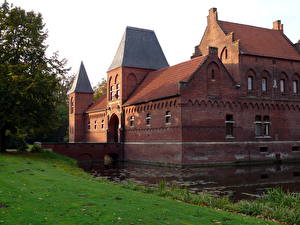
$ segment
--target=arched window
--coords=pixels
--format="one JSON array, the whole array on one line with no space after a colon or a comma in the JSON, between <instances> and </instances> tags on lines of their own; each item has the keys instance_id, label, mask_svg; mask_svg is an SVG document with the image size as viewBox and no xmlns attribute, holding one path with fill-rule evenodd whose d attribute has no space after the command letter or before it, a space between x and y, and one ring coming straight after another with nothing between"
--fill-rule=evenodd
<instances>
[{"instance_id":1,"label":"arched window","mask_svg":"<svg viewBox=\"0 0 300 225\"><path fill-rule=\"evenodd\" d=\"M148 113L146 115L146 124L147 126L151 126L151 115L152 114Z\"/></svg>"},{"instance_id":2,"label":"arched window","mask_svg":"<svg viewBox=\"0 0 300 225\"><path fill-rule=\"evenodd\" d=\"M212 69L211 74L211 79L214 80L215 80L215 73L214 69Z\"/></svg>"},{"instance_id":3,"label":"arched window","mask_svg":"<svg viewBox=\"0 0 300 225\"><path fill-rule=\"evenodd\" d=\"M170 111L166 111L165 116L165 122L166 124L170 124L171 122L171 115Z\"/></svg>"},{"instance_id":4,"label":"arched window","mask_svg":"<svg viewBox=\"0 0 300 225\"><path fill-rule=\"evenodd\" d=\"M120 95L120 89L119 84L116 84L116 94L115 95L116 99L119 99Z\"/></svg>"},{"instance_id":5,"label":"arched window","mask_svg":"<svg viewBox=\"0 0 300 225\"><path fill-rule=\"evenodd\" d=\"M280 79L280 91L281 93L285 93L286 90L284 89L286 89L285 84L285 80L284 79Z\"/></svg>"},{"instance_id":6,"label":"arched window","mask_svg":"<svg viewBox=\"0 0 300 225\"><path fill-rule=\"evenodd\" d=\"M248 91L252 91L254 87L253 86L253 76L248 76L247 83L247 87Z\"/></svg>"},{"instance_id":7,"label":"arched window","mask_svg":"<svg viewBox=\"0 0 300 225\"><path fill-rule=\"evenodd\" d=\"M114 92L113 94L113 88L112 77L110 77L109 82L109 100L112 101L113 100L113 96Z\"/></svg>"},{"instance_id":8,"label":"arched window","mask_svg":"<svg viewBox=\"0 0 300 225\"><path fill-rule=\"evenodd\" d=\"M293 92L294 94L298 94L299 90L297 89L299 89L298 84L298 80L293 80Z\"/></svg>"},{"instance_id":9,"label":"arched window","mask_svg":"<svg viewBox=\"0 0 300 225\"><path fill-rule=\"evenodd\" d=\"M263 77L262 80L261 84L261 88L262 92L267 92L268 88L267 82L267 78Z\"/></svg>"}]
</instances>

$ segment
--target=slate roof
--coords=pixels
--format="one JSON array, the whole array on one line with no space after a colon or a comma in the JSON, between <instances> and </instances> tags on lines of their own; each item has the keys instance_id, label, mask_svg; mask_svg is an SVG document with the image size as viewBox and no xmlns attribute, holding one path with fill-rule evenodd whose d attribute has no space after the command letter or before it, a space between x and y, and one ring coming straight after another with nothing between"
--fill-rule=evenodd
<instances>
[{"instance_id":1,"label":"slate roof","mask_svg":"<svg viewBox=\"0 0 300 225\"><path fill-rule=\"evenodd\" d=\"M81 92L79 93L93 93L93 89L92 88L87 74L84 66L83 62L81 62L80 67L78 73L77 73L71 88L68 92L68 94L75 93Z\"/></svg>"},{"instance_id":2,"label":"slate roof","mask_svg":"<svg viewBox=\"0 0 300 225\"><path fill-rule=\"evenodd\" d=\"M223 21L218 21L219 25L226 34L233 32L235 40L240 40L240 45L241 53L249 54L253 55L264 56L296 60L300 60L300 54L296 50L288 39L281 31L253 26L235 23Z\"/></svg>"},{"instance_id":3,"label":"slate roof","mask_svg":"<svg viewBox=\"0 0 300 225\"><path fill-rule=\"evenodd\" d=\"M108 70L109 71L116 68L121 66L138 68L151 69L155 70L163 68L169 66L164 54L154 32L155 31L143 29L131 27L127 27L125 32L120 43L112 63Z\"/></svg>"},{"instance_id":4,"label":"slate roof","mask_svg":"<svg viewBox=\"0 0 300 225\"><path fill-rule=\"evenodd\" d=\"M103 95L92 105L87 109L87 112L98 111L105 110L107 106L107 95L105 94Z\"/></svg>"},{"instance_id":5,"label":"slate roof","mask_svg":"<svg viewBox=\"0 0 300 225\"><path fill-rule=\"evenodd\" d=\"M179 81L187 81L196 70L201 66L208 56L199 56L188 61L169 67L161 69L156 71L150 72L125 104L128 105L145 102L152 100L168 97L175 96L179 94L178 89L179 91Z\"/></svg>"}]
</instances>

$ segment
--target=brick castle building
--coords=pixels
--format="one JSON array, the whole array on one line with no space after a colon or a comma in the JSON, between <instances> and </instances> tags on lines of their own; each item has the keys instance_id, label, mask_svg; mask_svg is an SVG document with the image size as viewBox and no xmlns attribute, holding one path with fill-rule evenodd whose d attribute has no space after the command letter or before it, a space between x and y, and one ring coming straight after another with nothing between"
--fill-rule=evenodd
<instances>
[{"instance_id":1,"label":"brick castle building","mask_svg":"<svg viewBox=\"0 0 300 225\"><path fill-rule=\"evenodd\" d=\"M70 109L69 114L69 142L87 142L91 143L106 142L117 142L122 143L125 160L149 162L193 165L197 164L260 161L271 160L291 160L300 159L300 43L293 44L285 35L280 20L274 22L272 29L257 27L218 20L217 9L213 8L209 10L206 29L190 60L173 66L169 66L154 32L149 30L127 27L112 63L107 72L107 94L93 103L93 91L82 63L69 94Z\"/></svg>"}]
</instances>

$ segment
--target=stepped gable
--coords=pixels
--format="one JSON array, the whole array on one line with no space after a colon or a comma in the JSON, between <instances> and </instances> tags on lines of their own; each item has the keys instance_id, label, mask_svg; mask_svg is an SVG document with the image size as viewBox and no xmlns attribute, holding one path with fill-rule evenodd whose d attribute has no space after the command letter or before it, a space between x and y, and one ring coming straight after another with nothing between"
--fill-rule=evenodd
<instances>
[{"instance_id":1,"label":"stepped gable","mask_svg":"<svg viewBox=\"0 0 300 225\"><path fill-rule=\"evenodd\" d=\"M107 95L105 94L101 96L100 97L100 98L96 100L96 102L89 107L86 112L88 113L90 112L97 111L101 111L106 109L107 105Z\"/></svg>"},{"instance_id":2,"label":"stepped gable","mask_svg":"<svg viewBox=\"0 0 300 225\"><path fill-rule=\"evenodd\" d=\"M174 96L178 95L178 86L180 81L186 81L203 63L206 60L207 56L200 56L190 60L176 65L151 72L147 75L145 79L129 99L124 105L128 105L145 102L162 98Z\"/></svg>"},{"instance_id":3,"label":"stepped gable","mask_svg":"<svg viewBox=\"0 0 300 225\"><path fill-rule=\"evenodd\" d=\"M248 54L262 56L295 60L300 60L300 55L293 46L291 42L283 33L283 31L258 27L247 25L229 22L223 21L218 21L218 23L222 29L226 34L233 32L235 40L239 40L241 52L243 54Z\"/></svg>"},{"instance_id":4,"label":"stepped gable","mask_svg":"<svg viewBox=\"0 0 300 225\"><path fill-rule=\"evenodd\" d=\"M87 74L84 66L83 62L81 62L79 70L75 77L74 81L71 88L68 92L68 94L75 93L93 93L93 89L92 88Z\"/></svg>"},{"instance_id":5,"label":"stepped gable","mask_svg":"<svg viewBox=\"0 0 300 225\"><path fill-rule=\"evenodd\" d=\"M143 29L131 27L127 27L125 32L120 43L112 63L108 70L109 71L119 67L130 67L157 70L169 66L164 54L154 32L155 31Z\"/></svg>"}]
</instances>

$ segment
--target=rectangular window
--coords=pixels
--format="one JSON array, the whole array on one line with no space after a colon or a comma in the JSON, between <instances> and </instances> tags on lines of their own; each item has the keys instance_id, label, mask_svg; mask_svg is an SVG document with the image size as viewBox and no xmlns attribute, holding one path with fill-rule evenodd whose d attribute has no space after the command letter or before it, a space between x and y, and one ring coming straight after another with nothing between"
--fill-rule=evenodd
<instances>
[{"instance_id":1,"label":"rectangular window","mask_svg":"<svg viewBox=\"0 0 300 225\"><path fill-rule=\"evenodd\" d=\"M101 123L101 127L103 130L104 126L104 120L102 120Z\"/></svg>"},{"instance_id":2,"label":"rectangular window","mask_svg":"<svg viewBox=\"0 0 300 225\"><path fill-rule=\"evenodd\" d=\"M146 118L146 125L149 126L151 125L151 114L149 113L147 113Z\"/></svg>"},{"instance_id":3,"label":"rectangular window","mask_svg":"<svg viewBox=\"0 0 300 225\"><path fill-rule=\"evenodd\" d=\"M260 115L256 115L255 118L255 136L258 137L269 137L270 135L270 119L268 115L265 115L262 121L262 117Z\"/></svg>"},{"instance_id":4,"label":"rectangular window","mask_svg":"<svg viewBox=\"0 0 300 225\"><path fill-rule=\"evenodd\" d=\"M260 115L256 115L255 118L255 136L262 136L262 124L261 117Z\"/></svg>"},{"instance_id":5,"label":"rectangular window","mask_svg":"<svg viewBox=\"0 0 300 225\"><path fill-rule=\"evenodd\" d=\"M267 90L267 78L262 78L262 86L261 87L263 92L266 92Z\"/></svg>"},{"instance_id":6,"label":"rectangular window","mask_svg":"<svg viewBox=\"0 0 300 225\"><path fill-rule=\"evenodd\" d=\"M294 94L298 94L298 80L294 80L293 83L293 92Z\"/></svg>"},{"instance_id":7,"label":"rectangular window","mask_svg":"<svg viewBox=\"0 0 300 225\"><path fill-rule=\"evenodd\" d=\"M130 119L130 127L134 127L134 116L131 116Z\"/></svg>"},{"instance_id":8,"label":"rectangular window","mask_svg":"<svg viewBox=\"0 0 300 225\"><path fill-rule=\"evenodd\" d=\"M267 152L268 151L268 147L260 147L260 152Z\"/></svg>"},{"instance_id":9,"label":"rectangular window","mask_svg":"<svg viewBox=\"0 0 300 225\"><path fill-rule=\"evenodd\" d=\"M170 111L166 111L165 118L165 122L166 124L170 124L171 122L171 116Z\"/></svg>"},{"instance_id":10,"label":"rectangular window","mask_svg":"<svg viewBox=\"0 0 300 225\"><path fill-rule=\"evenodd\" d=\"M228 137L233 137L234 135L234 124L235 122L233 118L233 115L229 114L226 115L225 126L225 136Z\"/></svg>"}]
</instances>

